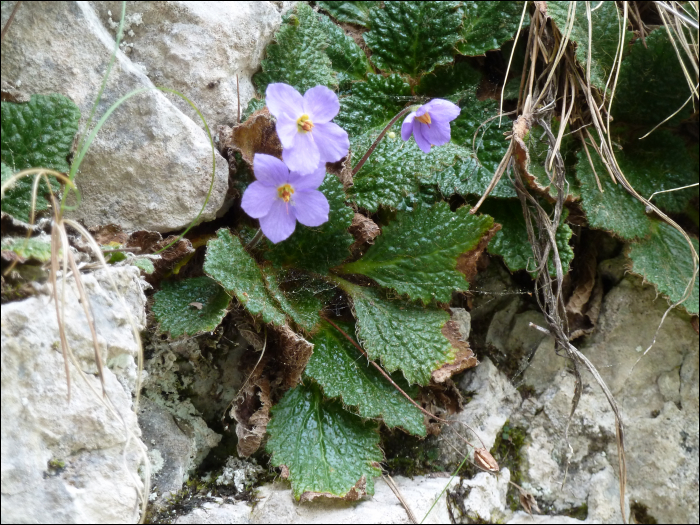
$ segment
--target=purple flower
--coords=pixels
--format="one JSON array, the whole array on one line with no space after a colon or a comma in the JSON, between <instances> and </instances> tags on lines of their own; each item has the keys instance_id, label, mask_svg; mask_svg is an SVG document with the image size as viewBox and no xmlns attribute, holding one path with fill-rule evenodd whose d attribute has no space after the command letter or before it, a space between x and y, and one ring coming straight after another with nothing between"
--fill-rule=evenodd
<instances>
[{"instance_id":1,"label":"purple flower","mask_svg":"<svg viewBox=\"0 0 700 525\"><path fill-rule=\"evenodd\" d=\"M266 103L270 111L277 119L276 130L283 147L283 159L290 170L305 175L315 172L320 162L335 162L347 155L349 147L348 134L337 124L330 122L339 112L339 102L335 93L325 86L317 86L310 89L303 96L291 86L281 83L268 84L266 92Z\"/></svg>"},{"instance_id":2,"label":"purple flower","mask_svg":"<svg viewBox=\"0 0 700 525\"><path fill-rule=\"evenodd\" d=\"M450 122L458 117L461 111L458 106L446 100L440 99L434 99L421 106L415 111L410 113L403 122L401 130L402 140L407 141L413 135L420 149L425 153L429 153L432 146L439 146L449 142L451 135Z\"/></svg>"},{"instance_id":3,"label":"purple flower","mask_svg":"<svg viewBox=\"0 0 700 525\"><path fill-rule=\"evenodd\" d=\"M303 176L297 172L289 170L281 160L269 155L256 153L254 157L254 172L257 180L251 184L244 193L241 205L243 209L249 216L259 219L261 229L269 240L276 243L286 239L294 232L297 220L307 226L318 226L328 221L329 204L323 193L317 190L325 178L325 164L318 165L311 174Z\"/></svg>"}]
</instances>

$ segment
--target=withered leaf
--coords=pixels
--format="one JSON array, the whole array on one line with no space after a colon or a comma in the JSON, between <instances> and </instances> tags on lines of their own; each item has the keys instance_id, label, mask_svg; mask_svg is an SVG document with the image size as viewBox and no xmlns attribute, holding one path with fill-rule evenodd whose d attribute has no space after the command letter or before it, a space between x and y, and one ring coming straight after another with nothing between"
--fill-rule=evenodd
<instances>
[{"instance_id":1,"label":"withered leaf","mask_svg":"<svg viewBox=\"0 0 700 525\"><path fill-rule=\"evenodd\" d=\"M300 503L309 502L321 497L332 499L339 499L345 501L356 501L367 495L366 488L366 477L362 475L353 488L350 489L344 497L337 496L329 493L309 492L304 492L300 498Z\"/></svg>"},{"instance_id":2,"label":"withered leaf","mask_svg":"<svg viewBox=\"0 0 700 525\"><path fill-rule=\"evenodd\" d=\"M233 127L229 136L221 136L221 145L224 149L229 148L240 153L246 163L252 166L255 153L262 153L281 158L282 147L276 132L275 121L266 107L253 113L245 122Z\"/></svg>"},{"instance_id":3,"label":"withered leaf","mask_svg":"<svg viewBox=\"0 0 700 525\"><path fill-rule=\"evenodd\" d=\"M474 451L474 460L477 466L487 471L492 472L498 472L500 469L498 464L494 457L490 453L489 451L484 448L476 448Z\"/></svg>"},{"instance_id":4,"label":"withered leaf","mask_svg":"<svg viewBox=\"0 0 700 525\"><path fill-rule=\"evenodd\" d=\"M285 389L294 387L300 382L301 376L313 352L314 345L309 342L301 336L297 334L286 325L276 329L280 338L280 344L282 348L282 362L285 369L283 385Z\"/></svg>"},{"instance_id":5,"label":"withered leaf","mask_svg":"<svg viewBox=\"0 0 700 525\"><path fill-rule=\"evenodd\" d=\"M492 228L487 231L482 237L477 246L472 250L462 254L458 257L456 266L457 270L464 274L467 281L471 283L482 268L483 264L481 260L484 253L491 239L501 228L501 224L495 223Z\"/></svg>"}]
</instances>

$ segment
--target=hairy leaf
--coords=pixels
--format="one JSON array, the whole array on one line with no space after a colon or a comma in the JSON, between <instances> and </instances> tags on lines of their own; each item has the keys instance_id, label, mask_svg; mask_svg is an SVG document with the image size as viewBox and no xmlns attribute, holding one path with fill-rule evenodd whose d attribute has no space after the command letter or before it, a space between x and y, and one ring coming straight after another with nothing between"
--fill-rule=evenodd
<instances>
[{"instance_id":1,"label":"hairy leaf","mask_svg":"<svg viewBox=\"0 0 700 525\"><path fill-rule=\"evenodd\" d=\"M681 299L693 273L693 263L689 246L686 240L675 228L661 221L652 221L651 229L652 233L650 238L630 244L629 255L633 263L632 271L642 276L654 285L658 291L675 303ZM690 297L682 304L690 314L699 314L699 280L697 276ZM691 239L696 252L699 250L698 239Z\"/></svg>"},{"instance_id":2,"label":"hairy leaf","mask_svg":"<svg viewBox=\"0 0 700 525\"><path fill-rule=\"evenodd\" d=\"M485 213L491 214L496 222L501 224L502 228L494 237L487 248L490 253L502 256L508 268L512 271L527 270L534 276L535 263L532 248L529 242L521 205L518 200L487 200L480 210ZM563 222L568 214L565 210L562 216L562 221L557 230L555 238L564 275L568 272L570 264L574 256L573 248L568 244L572 234L571 228ZM556 271L550 254L548 269L551 275L556 275Z\"/></svg>"},{"instance_id":3,"label":"hairy leaf","mask_svg":"<svg viewBox=\"0 0 700 525\"><path fill-rule=\"evenodd\" d=\"M610 231L624 239L632 239L636 237L643 237L648 234L650 224L649 219L646 215L644 205L628 194L620 184L614 184L604 165L592 146L588 143L588 148L592 159L594 172L584 150L579 151L576 175L580 183L582 203L589 225L594 228ZM595 177L596 173L604 192L600 191Z\"/></svg>"},{"instance_id":4,"label":"hairy leaf","mask_svg":"<svg viewBox=\"0 0 700 525\"><path fill-rule=\"evenodd\" d=\"M3 253L3 258L5 258L5 252L13 252L18 258L11 257L11 260L16 260L21 263L29 259L41 262L49 262L51 255L51 242L48 236L42 237L33 237L29 238L23 237L4 237L0 244L1 249Z\"/></svg>"},{"instance_id":5,"label":"hairy leaf","mask_svg":"<svg viewBox=\"0 0 700 525\"><path fill-rule=\"evenodd\" d=\"M682 187L698 182L698 171L682 138L665 130L658 130L644 140L630 140L616 156L619 166L632 186L647 199L655 192ZM656 205L672 213L681 213L693 197L698 195L698 187L692 187L681 190L656 195L652 200Z\"/></svg>"},{"instance_id":6,"label":"hairy leaf","mask_svg":"<svg viewBox=\"0 0 700 525\"><path fill-rule=\"evenodd\" d=\"M646 49L640 38L631 47L631 52L622 62L613 105L613 116L617 122L625 122L652 126L661 122L681 107L689 96L690 92L675 51L663 27L651 32L646 38ZM674 124L686 118L693 112L692 103L688 105L668 122Z\"/></svg>"},{"instance_id":7,"label":"hairy leaf","mask_svg":"<svg viewBox=\"0 0 700 525\"><path fill-rule=\"evenodd\" d=\"M314 352L307 366L305 373L316 380L322 387L325 395L329 397L341 397L344 404L356 407L360 416L364 418L374 418L381 417L387 426L392 427L400 426L410 433L425 437L426 432L422 413L403 396L396 388L362 357L358 350L341 334L328 323L323 323L321 330L311 341L314 345ZM405 391L409 385L399 379L399 384Z\"/></svg>"},{"instance_id":8,"label":"hairy leaf","mask_svg":"<svg viewBox=\"0 0 700 525\"><path fill-rule=\"evenodd\" d=\"M464 20L461 30L461 40L457 45L457 49L461 54L471 56L484 55L486 51L497 49L506 41L514 37L517 30L523 8L522 2L508 1L490 2L476 1L467 1L462 3L462 8L464 12Z\"/></svg>"},{"instance_id":9,"label":"hairy leaf","mask_svg":"<svg viewBox=\"0 0 700 525\"><path fill-rule=\"evenodd\" d=\"M364 1L360 2L352 1L318 1L317 4L320 8L327 12L339 22L352 23L365 27L369 27L369 22L370 12L380 8L381 2L377 1Z\"/></svg>"},{"instance_id":10,"label":"hairy leaf","mask_svg":"<svg viewBox=\"0 0 700 525\"><path fill-rule=\"evenodd\" d=\"M284 15L282 26L275 35L275 43L268 46L266 50L266 58L261 62L262 71L255 76L255 82L259 92L264 94L268 84L278 82L289 84L302 93L319 84L334 88L338 85L331 69L331 61L324 51L328 44L326 34L317 15L309 5L304 2L299 2Z\"/></svg>"},{"instance_id":11,"label":"hairy leaf","mask_svg":"<svg viewBox=\"0 0 700 525\"><path fill-rule=\"evenodd\" d=\"M217 233L217 238L210 240L207 244L207 251L204 264L204 272L218 282L225 289L236 297L241 304L253 315L260 315L265 323L272 323L278 326L283 325L286 320L284 315L266 289L261 271L254 259L243 247L238 237L234 236L228 229L222 228Z\"/></svg>"},{"instance_id":12,"label":"hairy leaf","mask_svg":"<svg viewBox=\"0 0 700 525\"><path fill-rule=\"evenodd\" d=\"M374 494L373 477L382 474L377 464L384 459L378 446L379 440L376 424L364 421L359 417L344 410L340 401L324 400L319 387L312 383L291 389L272 410L272 417L267 428L270 438L265 449L272 455L271 462L273 466L287 466L295 499L311 499L321 494L355 500L365 494Z\"/></svg>"},{"instance_id":13,"label":"hairy leaf","mask_svg":"<svg viewBox=\"0 0 700 525\"><path fill-rule=\"evenodd\" d=\"M263 273L270 293L277 301L282 309L295 323L308 332L313 332L321 320L319 313L324 307L325 302L333 292L335 288L324 281L312 277L304 273L289 271L276 271L270 268L266 268Z\"/></svg>"},{"instance_id":14,"label":"hairy leaf","mask_svg":"<svg viewBox=\"0 0 700 525\"><path fill-rule=\"evenodd\" d=\"M445 311L431 307L424 307L410 302L388 299L385 293L374 288L361 287L344 282L340 285L351 297L358 326L358 337L371 359L380 359L383 367L390 373L400 369L410 383L428 384L432 372L455 358L455 350L441 331L449 319L449 315Z\"/></svg>"},{"instance_id":15,"label":"hairy leaf","mask_svg":"<svg viewBox=\"0 0 700 525\"><path fill-rule=\"evenodd\" d=\"M48 168L64 173L69 171L68 158L80 119L80 112L76 105L68 98L58 94L49 95L33 95L28 103L1 102L1 125L2 129L0 150L2 161L14 173L28 168L39 167ZM34 177L24 177L16 182L13 188L6 191L2 199L2 210L20 220L27 222L30 216L32 187ZM58 184L53 177L49 177L51 189L47 188L45 181L39 184L36 203L36 211L48 210L49 202L45 196L51 191L58 191Z\"/></svg>"},{"instance_id":16,"label":"hairy leaf","mask_svg":"<svg viewBox=\"0 0 700 525\"><path fill-rule=\"evenodd\" d=\"M614 2L603 2L599 5L591 5L591 28L590 73L591 85L600 90L604 90L618 51L620 34L619 26L621 17ZM562 34L566 32L569 7L571 6L574 18L570 39L576 46L576 58L585 73L588 59L589 29L588 17L585 2L551 1L547 3L547 13L553 20ZM625 42L629 42L633 36L632 32L626 31L623 37ZM613 86L611 80L609 87Z\"/></svg>"},{"instance_id":17,"label":"hairy leaf","mask_svg":"<svg viewBox=\"0 0 700 525\"><path fill-rule=\"evenodd\" d=\"M482 236L493 226L493 219L486 215L471 215L466 207L461 207L454 214L447 203L441 202L432 207L422 207L412 213L406 212L398 213L395 221L383 228L383 232L360 260L344 265L343 271L349 273L360 273L373 279L382 286L390 288L413 299L419 299L426 303L432 301L449 302L453 291L465 291L469 286L463 275L456 270L458 256L476 247Z\"/></svg>"},{"instance_id":18,"label":"hairy leaf","mask_svg":"<svg viewBox=\"0 0 700 525\"><path fill-rule=\"evenodd\" d=\"M372 60L379 69L406 73L415 76L422 72L432 71L435 67L453 61L454 47L460 37L459 29L462 21L462 13L459 7L459 2L429 2L407 1L405 2L386 2L383 9L373 9L370 13L370 31L364 34L364 38L372 52Z\"/></svg>"},{"instance_id":19,"label":"hairy leaf","mask_svg":"<svg viewBox=\"0 0 700 525\"><path fill-rule=\"evenodd\" d=\"M274 245L268 242L269 250L265 256L277 266L289 266L323 274L330 268L338 265L350 255L349 248L354 240L347 230L352 222L353 210L345 205L345 194L341 184L333 174L327 174L323 183L319 188L329 201L330 206L329 221L318 227L307 227L297 223L296 230L288 240Z\"/></svg>"},{"instance_id":20,"label":"hairy leaf","mask_svg":"<svg viewBox=\"0 0 700 525\"><path fill-rule=\"evenodd\" d=\"M401 76L394 74L386 76L371 74L367 74L367 82L357 82L352 85L352 95L340 99L340 112L334 121L354 137L374 127L383 127L412 99L410 87ZM364 151L353 148L358 161Z\"/></svg>"},{"instance_id":21,"label":"hairy leaf","mask_svg":"<svg viewBox=\"0 0 700 525\"><path fill-rule=\"evenodd\" d=\"M160 325L161 331L170 333L171 337L177 337L184 334L192 336L199 333L213 331L222 320L226 313L231 298L220 285L208 277L204 276L173 282L163 281L161 289L154 296L153 312Z\"/></svg>"},{"instance_id":22,"label":"hairy leaf","mask_svg":"<svg viewBox=\"0 0 700 525\"><path fill-rule=\"evenodd\" d=\"M397 208L407 195L417 193L421 184L429 184L434 182L435 173L455 163L457 155L467 156L465 151L451 142L445 145L433 148L429 154L423 153L411 137L406 143L400 137L401 122L397 122L392 128L395 137L385 136L354 178L354 184L349 190L350 198L359 206L373 212L381 205ZM365 152L381 131L376 129L350 140L352 151Z\"/></svg>"},{"instance_id":23,"label":"hairy leaf","mask_svg":"<svg viewBox=\"0 0 700 525\"><path fill-rule=\"evenodd\" d=\"M358 80L363 80L372 69L366 56L363 51L350 36L346 35L342 28L333 23L329 18L323 15L319 15L319 19L320 25L326 33L328 46L325 51L331 61L333 70L335 71L341 89L346 88L351 81Z\"/></svg>"}]
</instances>

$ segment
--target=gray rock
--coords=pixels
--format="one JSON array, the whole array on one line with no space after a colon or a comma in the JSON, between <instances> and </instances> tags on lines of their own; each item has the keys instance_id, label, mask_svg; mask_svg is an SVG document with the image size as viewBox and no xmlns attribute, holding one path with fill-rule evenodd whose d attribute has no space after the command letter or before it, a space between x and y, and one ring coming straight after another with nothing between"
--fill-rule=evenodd
<instances>
[{"instance_id":1,"label":"gray rock","mask_svg":"<svg viewBox=\"0 0 700 525\"><path fill-rule=\"evenodd\" d=\"M644 350L650 345L667 304L665 300L657 297L653 287L642 284L639 278L627 275L605 296L596 330L579 348L595 365L612 391L621 409L625 426L628 480L627 493L628 499L646 507L650 516L661 522L698 522L698 336L691 326L689 318L680 308L671 312L658 334L656 345L643 357ZM528 443L521 452L524 463L524 487L556 512L587 504L589 521L620 522L618 474L613 413L600 389L588 372L583 372L584 387L582 397L569 429L571 452L563 440L573 397L574 379L564 368L566 361L556 356L552 345L541 345L525 375L526 382L536 390L537 397L528 399L511 417L511 425L528 429ZM569 464L566 484L560 489L568 460ZM555 362L563 366L557 373Z\"/></svg>"},{"instance_id":2,"label":"gray rock","mask_svg":"<svg viewBox=\"0 0 700 525\"><path fill-rule=\"evenodd\" d=\"M262 486L257 494L259 500L251 516L251 523L323 523L346 524L375 523L411 523L404 508L387 484L381 479L375 479L375 495L356 502L347 502L323 498L303 504L296 504L287 483L281 483ZM392 479L419 522L425 517L423 523L449 523L450 519L446 502L446 487L455 485L457 478L450 483L449 478L432 478L417 476L412 480L401 476ZM436 500L435 506L430 510Z\"/></svg>"},{"instance_id":3,"label":"gray rock","mask_svg":"<svg viewBox=\"0 0 700 525\"><path fill-rule=\"evenodd\" d=\"M127 229L145 229L165 232L183 228L196 218L204 203L212 178L212 149L205 132L158 91L140 67L119 50L96 113L97 119L117 100L132 90L146 89L114 111L96 136L82 164L76 181L82 195L80 206L70 214L89 226L116 223ZM85 128L86 121L100 87L114 48L113 37L102 24L90 4L82 2L30 2L20 7L2 45L2 81L31 94L60 93L72 99L82 111L81 130ZM226 161L217 153L213 192L200 220L212 220L222 205L228 186L228 169ZM6 21L16 2L5 2L2 7L2 24Z\"/></svg>"},{"instance_id":4,"label":"gray rock","mask_svg":"<svg viewBox=\"0 0 700 525\"><path fill-rule=\"evenodd\" d=\"M511 514L506 508L506 499L510 477L510 471L503 467L497 476L483 471L470 480L461 480L460 485L451 491L453 495L459 494L462 498L459 512L453 510L457 523L499 523Z\"/></svg>"},{"instance_id":5,"label":"gray rock","mask_svg":"<svg viewBox=\"0 0 700 525\"><path fill-rule=\"evenodd\" d=\"M236 123L238 104L236 74L239 79L241 112L256 93L251 78L259 68L265 49L281 22L281 15L271 2L213 2L170 1L166 2L128 2L126 8L127 17L122 48L133 62L140 66L154 84L176 90L186 95L201 111L212 131L220 125L232 125ZM121 2L90 2L111 34L115 36L121 14ZM190 105L176 95L166 94L167 98L201 128L202 122Z\"/></svg>"},{"instance_id":6,"label":"gray rock","mask_svg":"<svg viewBox=\"0 0 700 525\"><path fill-rule=\"evenodd\" d=\"M138 330L145 326L145 301L138 270L134 267L109 268L82 278L89 298L105 365L104 376L108 402L103 401L100 382L96 375L92 342L82 307L72 286L66 286L65 326L68 340L80 368L86 375L82 379L73 361L69 366L71 377L71 400L67 401L67 387L54 303L51 297L42 295L2 306L2 522L49 522L118 523L135 522L139 499L138 492L144 489L137 469L145 448L138 438L140 432L132 406L132 390L135 378L137 347L126 312L109 283L110 276L122 293Z\"/></svg>"},{"instance_id":7,"label":"gray rock","mask_svg":"<svg viewBox=\"0 0 700 525\"><path fill-rule=\"evenodd\" d=\"M250 518L252 510L250 506L244 502L230 503L205 502L201 507L194 509L190 512L177 518L174 523L183 525L186 524L246 524L251 523Z\"/></svg>"}]
</instances>

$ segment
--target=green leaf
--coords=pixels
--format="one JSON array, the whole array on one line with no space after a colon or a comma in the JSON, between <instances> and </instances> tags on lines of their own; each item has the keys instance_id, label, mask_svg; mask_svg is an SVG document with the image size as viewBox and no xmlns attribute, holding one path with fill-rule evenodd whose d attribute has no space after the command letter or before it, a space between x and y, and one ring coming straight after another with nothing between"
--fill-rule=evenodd
<instances>
[{"instance_id":1,"label":"green leaf","mask_svg":"<svg viewBox=\"0 0 700 525\"><path fill-rule=\"evenodd\" d=\"M364 39L372 51L372 61L379 69L406 73L416 77L422 71L429 72L439 65L452 62L454 54L454 46L460 38L459 30L462 20L462 13L459 8L460 2L429 2L407 1L405 2L384 2L384 9L374 9L370 11L370 31L364 34Z\"/></svg>"},{"instance_id":2,"label":"green leaf","mask_svg":"<svg viewBox=\"0 0 700 525\"><path fill-rule=\"evenodd\" d=\"M264 284L262 272L253 258L243 247L238 237L234 236L228 229L222 228L217 233L217 238L210 240L207 244L207 251L204 264L204 272L220 284L226 290L234 295L243 306L254 316L260 315L265 323L272 323L278 326L285 324L286 318L268 292Z\"/></svg>"},{"instance_id":3,"label":"green leaf","mask_svg":"<svg viewBox=\"0 0 700 525\"><path fill-rule=\"evenodd\" d=\"M154 264L150 259L141 257L137 257L132 260L131 264L135 266L148 275L152 274L155 270Z\"/></svg>"},{"instance_id":4,"label":"green leaf","mask_svg":"<svg viewBox=\"0 0 700 525\"><path fill-rule=\"evenodd\" d=\"M276 271L270 268L265 268L263 274L268 286L268 290L278 303L283 311L299 326L308 332L313 332L321 320L319 313L324 307L326 301L336 288L319 279L315 279L307 274L293 271Z\"/></svg>"},{"instance_id":5,"label":"green leaf","mask_svg":"<svg viewBox=\"0 0 700 525\"><path fill-rule=\"evenodd\" d=\"M655 192L686 186L698 182L697 166L692 159L683 139L665 130L658 130L644 140L631 140L625 144L622 150L616 153L618 164L632 186L642 195L647 198ZM697 197L698 193L697 187L655 195L652 201L657 205L672 213L682 213L693 197Z\"/></svg>"},{"instance_id":6,"label":"green leaf","mask_svg":"<svg viewBox=\"0 0 700 525\"><path fill-rule=\"evenodd\" d=\"M411 97L410 87L401 76L394 74L386 76L369 74L366 82L359 82L352 84L352 95L340 99L340 111L334 121L344 129L351 137L355 137L375 127L384 127L396 114L400 112ZM358 161L364 151L354 149Z\"/></svg>"},{"instance_id":7,"label":"green leaf","mask_svg":"<svg viewBox=\"0 0 700 525\"><path fill-rule=\"evenodd\" d=\"M266 446L273 466L287 466L294 496L298 501L306 492L326 494L344 498L364 478L367 493L371 495L374 491L373 478L382 474L377 464L384 459L378 446L379 436L374 423L364 421L359 417L344 410L340 402L333 400L325 400L318 386L312 383L308 385L301 385L287 392L280 402L272 410L272 417L267 427L270 438Z\"/></svg>"},{"instance_id":8,"label":"green leaf","mask_svg":"<svg viewBox=\"0 0 700 525\"><path fill-rule=\"evenodd\" d=\"M1 102L1 124L2 130L0 151L2 160L13 173L26 169L36 167L48 168L61 172L69 172L69 166L67 161L78 126L80 118L80 112L76 105L68 98L58 94L50 95L33 95L28 103ZM6 191L2 199L2 210L18 219L27 222L30 216L32 187L34 177L24 177L16 182L13 188ZM49 177L51 189L47 188L45 182L40 183L37 194L36 211L48 210L49 202L45 197L49 192L58 190L58 184L53 177Z\"/></svg>"},{"instance_id":9,"label":"green leaf","mask_svg":"<svg viewBox=\"0 0 700 525\"><path fill-rule=\"evenodd\" d=\"M230 297L222 287L210 278L205 276L173 282L163 281L160 290L154 296L153 312L163 332L169 332L172 337L187 335L193 336L199 333L213 331L218 325L226 314L230 301Z\"/></svg>"},{"instance_id":10,"label":"green leaf","mask_svg":"<svg viewBox=\"0 0 700 525\"><path fill-rule=\"evenodd\" d=\"M444 311L436 308L420 306L410 302L387 299L386 294L374 288L360 287L343 281L339 284L351 296L358 327L358 337L370 358L374 360L380 359L384 369L391 373L400 369L410 383L426 384L430 381L432 372L455 358L455 350L441 331L450 316Z\"/></svg>"},{"instance_id":11,"label":"green leaf","mask_svg":"<svg viewBox=\"0 0 700 525\"><path fill-rule=\"evenodd\" d=\"M341 270L345 273L360 273L373 279L382 286L390 288L413 299L419 299L425 303L435 300L449 303L453 291L466 291L469 286L463 275L456 269L457 259L460 255L475 248L483 236L493 226L493 219L486 215L477 216L469 214L467 207L461 207L453 213L446 202L441 202L432 207L422 207L412 213L402 212L397 214L396 220L383 228L383 232L360 260L345 265Z\"/></svg>"},{"instance_id":12,"label":"green leaf","mask_svg":"<svg viewBox=\"0 0 700 525\"><path fill-rule=\"evenodd\" d=\"M246 108L242 111L241 118L241 122L245 122L254 112L265 107L266 106L265 99L252 98L249 102Z\"/></svg>"},{"instance_id":13,"label":"green leaf","mask_svg":"<svg viewBox=\"0 0 700 525\"><path fill-rule=\"evenodd\" d=\"M337 84L331 68L331 62L324 50L327 46L326 32L319 21L318 16L308 4L300 2L285 14L282 25L275 35L275 43L268 46L266 50L266 58L261 62L262 72L255 76L256 87L260 93L264 93L268 84L278 82L289 84L302 94L310 88L320 84L334 89Z\"/></svg>"},{"instance_id":14,"label":"green leaf","mask_svg":"<svg viewBox=\"0 0 700 525\"><path fill-rule=\"evenodd\" d=\"M616 122L624 122L651 125L656 125L679 109L691 94L675 51L663 27L651 32L646 38L646 49L640 38L631 47L631 53L622 61L612 112ZM689 104L666 124L674 124L688 117L693 111L692 104Z\"/></svg>"},{"instance_id":15,"label":"green leaf","mask_svg":"<svg viewBox=\"0 0 700 525\"><path fill-rule=\"evenodd\" d=\"M429 154L423 153L412 138L405 142L400 137L401 122L391 127L395 137L385 136L354 178L354 184L348 191L351 199L359 206L375 213L380 205L396 208L409 195L418 192L421 184L430 184L434 182L435 173L455 163L457 154L466 156L465 150L450 142L444 146L434 147ZM352 151L357 151L359 160L359 153L368 149L381 130L375 129L351 140Z\"/></svg>"},{"instance_id":16,"label":"green leaf","mask_svg":"<svg viewBox=\"0 0 700 525\"><path fill-rule=\"evenodd\" d=\"M681 299L693 273L693 262L688 244L684 237L675 228L661 221L652 221L651 229L652 233L649 238L630 245L629 254L633 264L632 271L644 277L644 279L654 284L657 290L670 299L674 303ZM693 290L690 296L683 305L690 314L699 314L699 280L696 276ZM697 239L691 240L697 254L699 248Z\"/></svg>"},{"instance_id":17,"label":"green leaf","mask_svg":"<svg viewBox=\"0 0 700 525\"><path fill-rule=\"evenodd\" d=\"M350 255L349 248L353 241L353 237L346 231L352 222L353 210L345 205L345 195L342 185L334 175L328 174L319 189L328 199L330 206L329 221L318 227L310 228L297 223L296 230L288 240L274 245L268 241L269 250L265 256L276 266L290 266L324 275L329 268L336 266L341 263Z\"/></svg>"},{"instance_id":18,"label":"green leaf","mask_svg":"<svg viewBox=\"0 0 700 525\"><path fill-rule=\"evenodd\" d=\"M422 413L403 396L396 388L362 357L358 350L334 328L329 324L324 322L321 330L311 341L314 345L314 352L307 365L305 373L316 380L322 387L325 395L329 397L341 397L344 404L356 407L363 418L374 418L381 417L386 425L390 427L400 426L410 433L425 437L426 432ZM405 391L408 386L404 379L399 386Z\"/></svg>"},{"instance_id":19,"label":"green leaf","mask_svg":"<svg viewBox=\"0 0 700 525\"><path fill-rule=\"evenodd\" d=\"M614 2L602 2L601 4L591 5L591 85L602 91L604 90L618 51L620 33L619 22L621 17ZM547 4L547 13L553 20L562 34L566 32L568 13L570 5L574 11L574 21L570 36L570 40L576 44L576 58L585 73L588 59L589 26L585 2L551 1ZM633 36L632 32L626 31L624 36L625 42L629 42ZM612 80L608 87L612 88Z\"/></svg>"},{"instance_id":20,"label":"green leaf","mask_svg":"<svg viewBox=\"0 0 700 525\"><path fill-rule=\"evenodd\" d=\"M457 49L461 54L471 56L484 55L486 51L497 49L506 41L515 37L518 27L523 8L523 2L508 1L490 2L476 1L462 2L462 8L464 12L464 20L460 34L462 39L457 45Z\"/></svg>"},{"instance_id":21,"label":"green leaf","mask_svg":"<svg viewBox=\"0 0 700 525\"><path fill-rule=\"evenodd\" d=\"M6 237L1 240L0 247L3 252L8 251L14 252L15 254L24 259L31 259L40 262L48 262L51 257L51 242L48 236L42 237Z\"/></svg>"},{"instance_id":22,"label":"green leaf","mask_svg":"<svg viewBox=\"0 0 700 525\"><path fill-rule=\"evenodd\" d=\"M650 225L649 219L646 215L644 205L631 196L620 184L614 184L604 165L592 146L588 143L588 149L591 156L595 173L592 169L584 150L579 151L576 172L576 176L580 183L582 203L589 225L594 228L606 230L614 233L620 237L628 240L638 237L643 237L648 234ZM600 192L595 177L596 173L604 192ZM621 167L624 162L620 163L620 152L615 152ZM625 173L628 178L630 173Z\"/></svg>"},{"instance_id":23,"label":"green leaf","mask_svg":"<svg viewBox=\"0 0 700 525\"><path fill-rule=\"evenodd\" d=\"M496 234L489 244L488 251L493 254L502 256L507 266L511 271L528 270L534 278L535 274L532 270L535 266L532 249L528 239L526 226L520 202L516 200L494 200L488 199L479 211L492 215L495 221L503 226ZM568 244L573 231L564 221L569 213L564 209L561 223L558 228L555 237L563 272L567 273L574 256L573 248ZM552 276L556 275L551 253L547 268Z\"/></svg>"},{"instance_id":24,"label":"green leaf","mask_svg":"<svg viewBox=\"0 0 700 525\"><path fill-rule=\"evenodd\" d=\"M452 122L452 142L463 147L463 153L453 166L437 172L435 182L445 197L455 194L466 195L470 194L483 195L508 147L508 142L504 139L503 132L510 129L512 125L510 119L504 118L502 127L498 129L498 119L491 120L483 126L480 125L498 114L498 102L488 99L479 101L476 94L481 80L481 74L465 62L460 62L451 67L442 67L429 74L423 76L417 89L419 93L431 98L444 98L460 106L461 112L458 118ZM490 195L496 197L517 197L509 181L504 176ZM475 146L478 162L472 151ZM475 144L474 135L478 130Z\"/></svg>"},{"instance_id":25,"label":"green leaf","mask_svg":"<svg viewBox=\"0 0 700 525\"><path fill-rule=\"evenodd\" d=\"M317 5L328 13L339 22L356 24L365 27L369 27L369 22L370 12L380 8L381 2L377 1L365 1L359 2L351 1L318 1Z\"/></svg>"},{"instance_id":26,"label":"green leaf","mask_svg":"<svg viewBox=\"0 0 700 525\"><path fill-rule=\"evenodd\" d=\"M352 81L357 80L363 80L372 69L364 52L355 42L350 36L346 35L342 28L333 23L329 18L323 15L319 15L320 26L326 33L328 47L325 50L326 55L330 58L333 70L336 72L338 82L342 90Z\"/></svg>"}]
</instances>

